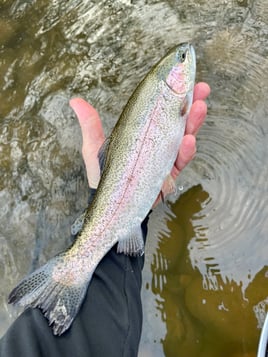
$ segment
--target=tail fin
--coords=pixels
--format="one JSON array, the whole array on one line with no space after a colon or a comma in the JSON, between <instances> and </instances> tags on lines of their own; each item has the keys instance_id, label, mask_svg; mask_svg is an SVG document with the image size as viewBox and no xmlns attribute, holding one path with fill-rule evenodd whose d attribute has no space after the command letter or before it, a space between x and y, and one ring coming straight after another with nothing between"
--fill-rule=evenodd
<instances>
[{"instance_id":1,"label":"tail fin","mask_svg":"<svg viewBox=\"0 0 268 357\"><path fill-rule=\"evenodd\" d=\"M91 279L93 272L83 281L80 280L78 284L67 282L67 279L61 279L64 281L57 281L53 279L53 273L54 269L63 272L68 272L69 267L67 261L63 259L64 252L49 261L43 266L22 280L13 290L9 295L8 302L11 303L26 307L36 307L40 308L52 327L54 335L60 335L66 331L69 328L77 314L85 296L89 282Z\"/></svg>"}]
</instances>

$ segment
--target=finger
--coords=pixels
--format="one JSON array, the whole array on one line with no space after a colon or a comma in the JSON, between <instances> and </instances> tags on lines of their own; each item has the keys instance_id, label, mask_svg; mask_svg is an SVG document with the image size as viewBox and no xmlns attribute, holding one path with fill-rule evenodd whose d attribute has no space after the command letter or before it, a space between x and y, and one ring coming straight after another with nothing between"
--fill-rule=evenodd
<instances>
[{"instance_id":1,"label":"finger","mask_svg":"<svg viewBox=\"0 0 268 357\"><path fill-rule=\"evenodd\" d=\"M88 180L88 182L91 188L96 188L98 184L100 177L100 170L99 165L98 154L99 150L105 139L103 130L100 118L97 112L91 105L81 98L74 98L70 100L70 105L76 114L81 128L83 141L82 148L82 153L86 168Z\"/></svg>"},{"instance_id":2,"label":"finger","mask_svg":"<svg viewBox=\"0 0 268 357\"><path fill-rule=\"evenodd\" d=\"M208 84L204 82L200 82L196 84L194 88L194 92L193 103L187 120L185 133L187 134L191 134L196 135L199 129L203 123L205 119L207 112L207 106L205 102L204 101L208 96L210 93L210 88Z\"/></svg>"},{"instance_id":3,"label":"finger","mask_svg":"<svg viewBox=\"0 0 268 357\"><path fill-rule=\"evenodd\" d=\"M188 134L196 135L199 129L202 125L204 122L205 118L207 114L207 107L206 103L202 100L196 100L192 105L186 125L185 133Z\"/></svg>"},{"instance_id":4,"label":"finger","mask_svg":"<svg viewBox=\"0 0 268 357\"><path fill-rule=\"evenodd\" d=\"M192 135L188 134L183 137L180 148L179 153L174 164L171 174L174 179L176 179L179 174L183 169L193 158L196 152L196 140L194 135Z\"/></svg>"},{"instance_id":5,"label":"finger","mask_svg":"<svg viewBox=\"0 0 268 357\"><path fill-rule=\"evenodd\" d=\"M75 112L78 118L81 127L83 139L83 143L87 143L90 148L95 148L95 146L102 144L105 139L103 130L101 120L98 113L94 107L81 98L74 98L70 100L70 106Z\"/></svg>"},{"instance_id":6,"label":"finger","mask_svg":"<svg viewBox=\"0 0 268 357\"><path fill-rule=\"evenodd\" d=\"M204 100L209 96L210 92L210 88L208 84L204 82L200 82L196 84L194 88L194 92L193 101L200 100Z\"/></svg>"}]
</instances>

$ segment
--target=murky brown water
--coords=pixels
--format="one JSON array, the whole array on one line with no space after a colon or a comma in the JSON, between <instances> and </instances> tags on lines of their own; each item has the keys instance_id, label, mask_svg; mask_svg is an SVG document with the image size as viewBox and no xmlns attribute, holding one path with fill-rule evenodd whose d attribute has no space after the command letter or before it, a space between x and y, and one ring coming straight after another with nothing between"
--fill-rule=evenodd
<instances>
[{"instance_id":1,"label":"murky brown water","mask_svg":"<svg viewBox=\"0 0 268 357\"><path fill-rule=\"evenodd\" d=\"M178 200L170 205L170 211L160 207L151 219L146 266L144 272L144 330L141 343L140 356L232 356L254 356L263 319L268 303L267 265L268 165L268 107L266 98L268 90L268 9L266 0L182 1L101 1L5 0L0 5L0 241L1 246L0 261L0 331L2 335L14 317L14 310L5 304L7 293L26 272L45 261L68 244L70 224L86 204L85 195L87 188L84 170L80 154L81 136L75 117L68 107L68 99L73 96L82 96L97 107L104 121L107 134L113 126L132 91L153 63L161 57L169 47L186 40L194 42L197 54L197 79L207 81L212 87L207 121L199 135L197 157L183 173L178 182Z\"/></svg>"}]
</instances>

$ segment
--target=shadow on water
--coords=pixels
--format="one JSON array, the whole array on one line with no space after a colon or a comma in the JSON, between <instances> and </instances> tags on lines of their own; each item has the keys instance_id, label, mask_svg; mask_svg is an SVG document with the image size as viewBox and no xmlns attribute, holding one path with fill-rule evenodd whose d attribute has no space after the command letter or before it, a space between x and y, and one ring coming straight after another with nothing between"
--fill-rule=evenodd
<instances>
[{"instance_id":1,"label":"shadow on water","mask_svg":"<svg viewBox=\"0 0 268 357\"><path fill-rule=\"evenodd\" d=\"M268 82L268 9L266 0L227 0L214 2L207 0L144 1L118 0L114 1L60 0L6 0L0 4L0 245L0 335L4 332L15 316L13 309L7 306L6 295L21 277L33 267L42 263L69 244L70 225L86 205L87 185L80 152L81 137L77 121L68 107L68 100L74 96L82 96L98 108L102 116L106 132L110 131L132 92L147 71L168 49L179 42L190 41L194 43L197 55L197 80L207 81L213 90L208 102L209 111L206 123L198 135L198 153L194 161L180 175L178 185L179 199L168 208L160 208L152 215L144 273L143 303L144 307L144 324L140 356L179 356L253 356L268 303L267 285L268 145L268 108L267 104ZM160 233L159 241L154 237Z\"/></svg>"}]
</instances>

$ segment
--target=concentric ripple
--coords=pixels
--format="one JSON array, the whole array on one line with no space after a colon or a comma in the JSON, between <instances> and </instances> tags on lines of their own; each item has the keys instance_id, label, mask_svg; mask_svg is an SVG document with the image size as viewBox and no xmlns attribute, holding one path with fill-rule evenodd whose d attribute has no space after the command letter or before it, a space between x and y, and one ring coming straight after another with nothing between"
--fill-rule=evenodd
<instances>
[{"instance_id":1,"label":"concentric ripple","mask_svg":"<svg viewBox=\"0 0 268 357\"><path fill-rule=\"evenodd\" d=\"M223 282L234 280L238 285L242 283L243 293L257 273L267 264L267 248L266 239L268 231L267 218L268 211L267 150L267 129L258 124L263 120L256 115L248 120L247 112L239 109L231 117L227 117L222 110L223 117L210 115L209 120L199 136L199 145L200 149L195 162L190 169L190 177L200 180L205 191L209 193L209 199L204 203L201 211L193 217L193 224L195 228L196 236L189 244L190 254L193 266L197 267L203 275L205 288L219 288L218 283L215 284L215 276L220 275ZM204 238L204 228L206 239L199 239L200 234Z\"/></svg>"}]
</instances>

